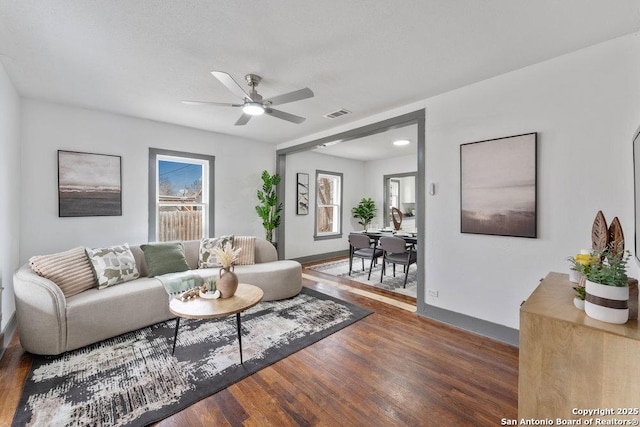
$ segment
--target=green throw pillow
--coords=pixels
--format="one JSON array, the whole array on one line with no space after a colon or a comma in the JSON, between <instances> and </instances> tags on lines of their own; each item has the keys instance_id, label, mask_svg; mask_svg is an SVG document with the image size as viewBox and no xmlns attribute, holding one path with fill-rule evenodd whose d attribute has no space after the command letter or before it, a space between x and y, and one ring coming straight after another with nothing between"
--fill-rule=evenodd
<instances>
[{"instance_id":1,"label":"green throw pillow","mask_svg":"<svg viewBox=\"0 0 640 427\"><path fill-rule=\"evenodd\" d=\"M103 289L107 287L139 278L139 274L134 257L127 243L122 245L104 248L86 248L86 253L91 263L98 285L98 289Z\"/></svg>"},{"instance_id":2,"label":"green throw pillow","mask_svg":"<svg viewBox=\"0 0 640 427\"><path fill-rule=\"evenodd\" d=\"M187 263L184 250L184 245L180 242L162 242L158 243L152 243L140 245L144 253L149 277L152 277L169 273L185 271L190 269Z\"/></svg>"}]
</instances>

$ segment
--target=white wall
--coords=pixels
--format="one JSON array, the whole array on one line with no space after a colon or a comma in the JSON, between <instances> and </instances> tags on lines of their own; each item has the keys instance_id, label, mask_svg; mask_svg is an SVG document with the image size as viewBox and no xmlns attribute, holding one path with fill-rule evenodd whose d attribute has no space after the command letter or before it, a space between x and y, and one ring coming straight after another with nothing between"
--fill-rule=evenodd
<instances>
[{"instance_id":1,"label":"white wall","mask_svg":"<svg viewBox=\"0 0 640 427\"><path fill-rule=\"evenodd\" d=\"M257 203L256 192L261 185L261 170L274 171L275 149L272 145L220 134L102 112L31 100L23 100L22 119L22 191L21 208L22 212L20 258L23 263L32 255L50 253L82 245L91 247L123 243L138 244L148 241L148 147L204 154L215 156L215 234L246 234L264 237L264 231L254 208ZM123 215L115 217L59 218L57 192L57 153L58 149L122 156L122 183Z\"/></svg>"},{"instance_id":2,"label":"white wall","mask_svg":"<svg viewBox=\"0 0 640 427\"><path fill-rule=\"evenodd\" d=\"M20 189L20 99L17 92L1 64L0 65L0 148L2 152L0 159L0 209L0 286L5 288L0 295L0 311L2 319L0 326L0 333L4 332L6 326L15 310L12 276L18 265L20 217L19 213ZM4 344L0 341L0 347Z\"/></svg>"},{"instance_id":3,"label":"white wall","mask_svg":"<svg viewBox=\"0 0 640 427\"><path fill-rule=\"evenodd\" d=\"M278 145L281 149L397 116L426 107L426 187L435 182L436 196L426 195L426 233L425 274L426 287L439 290L439 298L425 297L428 304L514 328L518 327L519 306L549 271L567 272L566 257L590 245L591 226L597 211L602 209L609 222L618 215L628 240L627 248L633 250L634 221L633 192L632 136L640 121L640 32L569 54L529 67L327 131ZM460 234L459 147L463 143L538 131L538 239L531 239ZM638 270L634 262L629 272L637 278Z\"/></svg>"},{"instance_id":4,"label":"white wall","mask_svg":"<svg viewBox=\"0 0 640 427\"><path fill-rule=\"evenodd\" d=\"M549 271L567 272L566 257L590 245L591 225L598 210L602 209L609 222L618 215L628 239L627 248L633 247L633 174L631 138L640 121L640 38L638 34L598 45L427 100L426 162L427 182L438 182L439 193L435 196L427 196L426 225L427 232L426 287L439 290L439 298L426 297L427 303L511 327L518 328L519 305ZM460 234L459 146L463 143L538 131L538 239Z\"/></svg>"},{"instance_id":5,"label":"white wall","mask_svg":"<svg viewBox=\"0 0 640 427\"><path fill-rule=\"evenodd\" d=\"M352 219L351 208L357 205L362 197L368 197L363 191L364 169L364 162L309 152L287 155L286 166L285 187L286 191L285 222L285 258L296 258L339 251L348 250L348 233L360 228L356 219ZM320 170L343 173L343 237L339 239L314 240L315 221L314 216L316 187L315 182L316 170ZM309 215L296 215L296 173L309 173Z\"/></svg>"}]
</instances>

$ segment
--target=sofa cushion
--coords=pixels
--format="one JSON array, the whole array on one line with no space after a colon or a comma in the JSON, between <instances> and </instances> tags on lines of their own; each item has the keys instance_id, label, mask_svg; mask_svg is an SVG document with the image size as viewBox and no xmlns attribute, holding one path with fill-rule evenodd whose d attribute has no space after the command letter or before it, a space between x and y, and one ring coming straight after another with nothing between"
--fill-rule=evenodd
<instances>
[{"instance_id":1,"label":"sofa cushion","mask_svg":"<svg viewBox=\"0 0 640 427\"><path fill-rule=\"evenodd\" d=\"M302 287L302 281L301 264L292 260L281 260L272 262L258 263L251 265L237 265L234 270L240 283L245 283L254 285L259 287L264 291L263 301L279 300L292 297L298 294Z\"/></svg>"},{"instance_id":2,"label":"sofa cushion","mask_svg":"<svg viewBox=\"0 0 640 427\"><path fill-rule=\"evenodd\" d=\"M149 278L163 274L190 270L185 257L184 245L180 242L159 242L140 245L144 253Z\"/></svg>"},{"instance_id":3,"label":"sofa cushion","mask_svg":"<svg viewBox=\"0 0 640 427\"><path fill-rule=\"evenodd\" d=\"M200 242L198 268L208 268L221 267L213 250L217 246L223 246L230 242L233 247L234 235L226 235L226 236L207 238L203 238Z\"/></svg>"},{"instance_id":4,"label":"sofa cushion","mask_svg":"<svg viewBox=\"0 0 640 427\"><path fill-rule=\"evenodd\" d=\"M76 248L63 252L48 255L36 256L29 259L31 268L35 273L52 281L60 288L65 297L69 297L87 290L96 286L95 277L84 247L76 247Z\"/></svg>"},{"instance_id":5,"label":"sofa cushion","mask_svg":"<svg viewBox=\"0 0 640 427\"><path fill-rule=\"evenodd\" d=\"M199 253L200 240L191 240L189 241L182 241L184 248L185 255L187 263L191 270L198 269Z\"/></svg>"},{"instance_id":6,"label":"sofa cushion","mask_svg":"<svg viewBox=\"0 0 640 427\"><path fill-rule=\"evenodd\" d=\"M176 317L169 312L168 302L169 298L162 285L156 278L139 278L139 279L101 290L95 288L77 295L67 300L66 311L66 350L74 349L95 342Z\"/></svg>"},{"instance_id":7,"label":"sofa cushion","mask_svg":"<svg viewBox=\"0 0 640 427\"><path fill-rule=\"evenodd\" d=\"M241 250L236 261L236 265L250 265L255 264L255 246L256 236L235 236L233 242L233 247L242 249Z\"/></svg>"},{"instance_id":8,"label":"sofa cushion","mask_svg":"<svg viewBox=\"0 0 640 427\"><path fill-rule=\"evenodd\" d=\"M96 277L98 285L98 289L103 289L107 287L135 279L140 276L134 257L130 249L129 245L126 243L121 245L103 248L86 248L86 252Z\"/></svg>"}]
</instances>

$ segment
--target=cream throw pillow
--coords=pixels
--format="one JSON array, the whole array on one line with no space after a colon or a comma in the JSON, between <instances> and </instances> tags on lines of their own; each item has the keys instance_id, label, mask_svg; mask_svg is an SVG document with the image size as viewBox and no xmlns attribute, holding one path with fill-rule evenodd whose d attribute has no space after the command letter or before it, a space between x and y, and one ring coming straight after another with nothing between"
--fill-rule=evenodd
<instances>
[{"instance_id":1,"label":"cream throw pillow","mask_svg":"<svg viewBox=\"0 0 640 427\"><path fill-rule=\"evenodd\" d=\"M64 252L47 255L35 256L29 260L32 270L39 275L52 281L58 285L65 297L69 297L82 292L91 288L96 287L96 283L93 270L83 247L78 247Z\"/></svg>"},{"instance_id":2,"label":"cream throw pillow","mask_svg":"<svg viewBox=\"0 0 640 427\"><path fill-rule=\"evenodd\" d=\"M238 265L251 265L255 264L255 244L256 236L234 236L233 245L234 248L241 248L238 258L235 264Z\"/></svg>"}]
</instances>

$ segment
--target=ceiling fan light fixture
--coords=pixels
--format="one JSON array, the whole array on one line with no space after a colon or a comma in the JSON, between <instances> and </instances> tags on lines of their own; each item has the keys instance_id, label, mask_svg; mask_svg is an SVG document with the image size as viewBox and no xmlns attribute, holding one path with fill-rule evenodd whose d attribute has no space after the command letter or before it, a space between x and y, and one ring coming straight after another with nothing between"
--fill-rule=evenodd
<instances>
[{"instance_id":1,"label":"ceiling fan light fixture","mask_svg":"<svg viewBox=\"0 0 640 427\"><path fill-rule=\"evenodd\" d=\"M397 140L392 143L396 146L404 146L410 144L410 141L405 139L403 140Z\"/></svg>"},{"instance_id":2,"label":"ceiling fan light fixture","mask_svg":"<svg viewBox=\"0 0 640 427\"><path fill-rule=\"evenodd\" d=\"M245 114L252 115L259 115L264 114L265 110L264 106L260 103L254 102L247 102L243 105L242 110Z\"/></svg>"}]
</instances>

